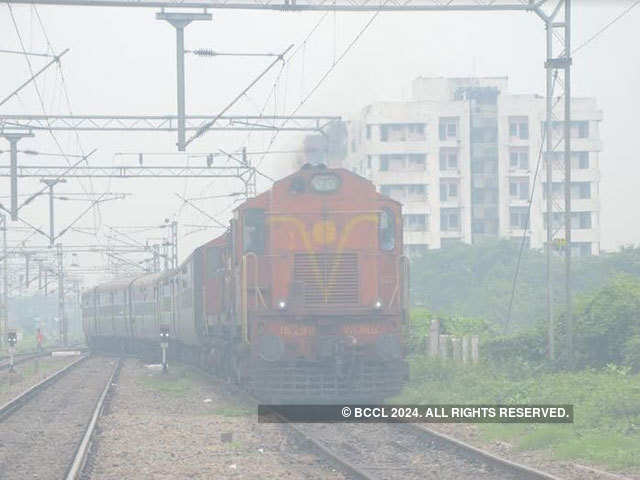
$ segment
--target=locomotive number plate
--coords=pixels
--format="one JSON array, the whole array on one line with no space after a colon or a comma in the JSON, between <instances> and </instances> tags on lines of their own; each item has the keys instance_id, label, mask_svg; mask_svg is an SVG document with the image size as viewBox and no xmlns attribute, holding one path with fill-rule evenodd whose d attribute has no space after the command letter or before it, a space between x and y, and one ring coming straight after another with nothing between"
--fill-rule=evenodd
<instances>
[{"instance_id":1,"label":"locomotive number plate","mask_svg":"<svg viewBox=\"0 0 640 480\"><path fill-rule=\"evenodd\" d=\"M280 332L281 336L286 337L300 337L311 336L315 334L315 330L313 326L297 325L284 325L280 327Z\"/></svg>"},{"instance_id":2,"label":"locomotive number plate","mask_svg":"<svg viewBox=\"0 0 640 480\"><path fill-rule=\"evenodd\" d=\"M343 331L345 335L355 336L366 335L376 335L384 333L384 329L381 325L359 324L357 325L347 325L343 327Z\"/></svg>"}]
</instances>

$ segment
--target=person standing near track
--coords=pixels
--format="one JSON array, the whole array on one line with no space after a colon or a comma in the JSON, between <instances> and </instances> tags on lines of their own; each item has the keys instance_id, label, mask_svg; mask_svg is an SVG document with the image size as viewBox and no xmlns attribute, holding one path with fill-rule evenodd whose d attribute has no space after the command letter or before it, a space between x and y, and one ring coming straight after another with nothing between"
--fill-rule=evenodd
<instances>
[{"instance_id":1,"label":"person standing near track","mask_svg":"<svg viewBox=\"0 0 640 480\"><path fill-rule=\"evenodd\" d=\"M37 350L39 352L41 352L43 347L42 348L43 339L43 335L40 328L37 328L36 332Z\"/></svg>"}]
</instances>

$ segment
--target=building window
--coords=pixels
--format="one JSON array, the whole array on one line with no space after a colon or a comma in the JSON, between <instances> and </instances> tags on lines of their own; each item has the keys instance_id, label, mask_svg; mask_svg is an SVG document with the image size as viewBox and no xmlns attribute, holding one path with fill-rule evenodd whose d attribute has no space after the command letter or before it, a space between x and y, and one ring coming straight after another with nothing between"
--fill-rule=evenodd
<instances>
[{"instance_id":1,"label":"building window","mask_svg":"<svg viewBox=\"0 0 640 480\"><path fill-rule=\"evenodd\" d=\"M524 148L512 148L510 151L510 168L514 169L529 170L529 153L528 149Z\"/></svg>"},{"instance_id":2,"label":"building window","mask_svg":"<svg viewBox=\"0 0 640 480\"><path fill-rule=\"evenodd\" d=\"M460 231L460 216L459 209L455 208L444 208L440 210L440 225L441 231Z\"/></svg>"},{"instance_id":3,"label":"building window","mask_svg":"<svg viewBox=\"0 0 640 480\"><path fill-rule=\"evenodd\" d=\"M366 126L366 136L367 140L369 140L371 139L372 129L372 125L368 124Z\"/></svg>"},{"instance_id":4,"label":"building window","mask_svg":"<svg viewBox=\"0 0 640 480\"><path fill-rule=\"evenodd\" d=\"M368 155L367 158L367 168L370 169L372 168L372 159L371 155Z\"/></svg>"},{"instance_id":5,"label":"building window","mask_svg":"<svg viewBox=\"0 0 640 480\"><path fill-rule=\"evenodd\" d=\"M458 198L458 184L455 182L444 182L444 181L440 183L440 201L443 202Z\"/></svg>"},{"instance_id":6,"label":"building window","mask_svg":"<svg viewBox=\"0 0 640 480\"><path fill-rule=\"evenodd\" d=\"M458 138L458 117L442 117L439 121L439 140L444 141Z\"/></svg>"},{"instance_id":7,"label":"building window","mask_svg":"<svg viewBox=\"0 0 640 480\"><path fill-rule=\"evenodd\" d=\"M427 244L410 244L405 246L406 253L409 258L414 259L420 258L426 255L428 251L429 247Z\"/></svg>"},{"instance_id":8,"label":"building window","mask_svg":"<svg viewBox=\"0 0 640 480\"><path fill-rule=\"evenodd\" d=\"M422 135L424 135L424 124L418 123L414 123L412 124L408 124L408 130L409 134Z\"/></svg>"},{"instance_id":9,"label":"building window","mask_svg":"<svg viewBox=\"0 0 640 480\"><path fill-rule=\"evenodd\" d=\"M580 121L578 122L572 122L572 131L571 133L574 138L589 138L589 121Z\"/></svg>"},{"instance_id":10,"label":"building window","mask_svg":"<svg viewBox=\"0 0 640 480\"><path fill-rule=\"evenodd\" d=\"M577 161L577 168L582 169L589 169L589 153L585 151L581 152L574 152L576 153Z\"/></svg>"},{"instance_id":11,"label":"building window","mask_svg":"<svg viewBox=\"0 0 640 480\"><path fill-rule=\"evenodd\" d=\"M509 117L509 135L513 138L517 138L525 140L529 138L529 126L527 117Z\"/></svg>"},{"instance_id":12,"label":"building window","mask_svg":"<svg viewBox=\"0 0 640 480\"><path fill-rule=\"evenodd\" d=\"M578 221L580 230L581 229L591 229L592 227L592 219L591 212L579 212L577 216L578 216Z\"/></svg>"},{"instance_id":13,"label":"building window","mask_svg":"<svg viewBox=\"0 0 640 480\"><path fill-rule=\"evenodd\" d=\"M592 244L589 242L572 242L571 247L571 255L575 257L576 256L592 256Z\"/></svg>"},{"instance_id":14,"label":"building window","mask_svg":"<svg viewBox=\"0 0 640 480\"><path fill-rule=\"evenodd\" d=\"M381 185L380 190L381 193L401 202L412 201L425 201L427 198L427 185L421 184L410 184L406 185L399 184L395 185Z\"/></svg>"},{"instance_id":15,"label":"building window","mask_svg":"<svg viewBox=\"0 0 640 480\"><path fill-rule=\"evenodd\" d=\"M529 220L529 213L527 207L510 207L510 224L511 228L523 229L527 229Z\"/></svg>"},{"instance_id":16,"label":"building window","mask_svg":"<svg viewBox=\"0 0 640 480\"><path fill-rule=\"evenodd\" d=\"M423 171L426 167L426 154L386 154L380 156L380 164L379 171Z\"/></svg>"},{"instance_id":17,"label":"building window","mask_svg":"<svg viewBox=\"0 0 640 480\"><path fill-rule=\"evenodd\" d=\"M588 182L578 182L572 185L572 190L573 190L574 185L577 185L576 192L579 199L591 199L591 184ZM572 195L573 196L576 194L572 191Z\"/></svg>"},{"instance_id":18,"label":"building window","mask_svg":"<svg viewBox=\"0 0 640 480\"><path fill-rule=\"evenodd\" d=\"M529 196L529 178L511 178L510 181L509 194L512 199L528 200Z\"/></svg>"},{"instance_id":19,"label":"building window","mask_svg":"<svg viewBox=\"0 0 640 480\"><path fill-rule=\"evenodd\" d=\"M570 134L571 138L589 138L589 121L574 121L570 123ZM562 121L553 121L552 124L553 131L555 136L562 138L564 135L564 129L565 123ZM542 122L543 129L547 128L546 127L546 122Z\"/></svg>"},{"instance_id":20,"label":"building window","mask_svg":"<svg viewBox=\"0 0 640 480\"><path fill-rule=\"evenodd\" d=\"M591 199L591 182L572 182L571 187L571 199ZM559 196L564 194L564 182L554 182L552 185L552 196ZM545 199L547 195L547 186L545 182L543 190L544 194Z\"/></svg>"},{"instance_id":21,"label":"building window","mask_svg":"<svg viewBox=\"0 0 640 480\"><path fill-rule=\"evenodd\" d=\"M405 124L383 124L380 126L381 132L381 142L394 142L417 141L425 140L425 124L419 123L407 123Z\"/></svg>"},{"instance_id":22,"label":"building window","mask_svg":"<svg viewBox=\"0 0 640 480\"><path fill-rule=\"evenodd\" d=\"M389 125L380 125L380 138L381 142L387 142L389 137Z\"/></svg>"},{"instance_id":23,"label":"building window","mask_svg":"<svg viewBox=\"0 0 640 480\"><path fill-rule=\"evenodd\" d=\"M572 212L571 221L571 230L586 229L592 229L592 212ZM565 227L565 216L564 212L553 212L552 217L552 229L561 229ZM548 216L545 212L544 217L545 226L544 224L545 231L547 229L548 221Z\"/></svg>"},{"instance_id":24,"label":"building window","mask_svg":"<svg viewBox=\"0 0 640 480\"><path fill-rule=\"evenodd\" d=\"M428 215L424 214L404 214L403 217L403 227L405 231L414 231L425 232L429 230Z\"/></svg>"},{"instance_id":25,"label":"building window","mask_svg":"<svg viewBox=\"0 0 640 480\"><path fill-rule=\"evenodd\" d=\"M407 159L407 170L415 171L426 170L426 154L408 154Z\"/></svg>"},{"instance_id":26,"label":"building window","mask_svg":"<svg viewBox=\"0 0 640 480\"><path fill-rule=\"evenodd\" d=\"M439 163L441 171L458 170L458 149L453 149L441 148L439 154Z\"/></svg>"}]
</instances>

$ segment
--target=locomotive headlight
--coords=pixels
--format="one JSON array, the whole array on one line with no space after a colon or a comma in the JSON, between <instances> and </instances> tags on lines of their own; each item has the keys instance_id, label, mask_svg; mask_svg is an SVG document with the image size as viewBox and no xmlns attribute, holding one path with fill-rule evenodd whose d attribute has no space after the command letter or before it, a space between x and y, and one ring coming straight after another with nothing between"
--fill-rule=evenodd
<instances>
[{"instance_id":1,"label":"locomotive headlight","mask_svg":"<svg viewBox=\"0 0 640 480\"><path fill-rule=\"evenodd\" d=\"M374 308L377 310L379 310L381 309L383 305L381 300L377 300L374 304Z\"/></svg>"},{"instance_id":2,"label":"locomotive headlight","mask_svg":"<svg viewBox=\"0 0 640 480\"><path fill-rule=\"evenodd\" d=\"M280 310L284 310L287 306L287 305L286 301L282 300L281 299L278 303L278 307Z\"/></svg>"}]
</instances>

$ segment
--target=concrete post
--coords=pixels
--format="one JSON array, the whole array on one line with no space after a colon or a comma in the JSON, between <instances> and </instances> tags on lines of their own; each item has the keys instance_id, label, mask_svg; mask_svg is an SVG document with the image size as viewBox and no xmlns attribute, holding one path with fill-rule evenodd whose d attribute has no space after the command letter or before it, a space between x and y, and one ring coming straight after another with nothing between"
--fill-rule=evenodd
<instances>
[{"instance_id":1,"label":"concrete post","mask_svg":"<svg viewBox=\"0 0 640 480\"><path fill-rule=\"evenodd\" d=\"M465 364L469 363L469 355L470 343L470 339L468 335L464 335L462 339L462 360L463 364Z\"/></svg>"},{"instance_id":2,"label":"concrete post","mask_svg":"<svg viewBox=\"0 0 640 480\"><path fill-rule=\"evenodd\" d=\"M453 360L456 362L460 362L462 358L461 345L461 339L456 337L451 337L452 348L453 356Z\"/></svg>"},{"instance_id":3,"label":"concrete post","mask_svg":"<svg viewBox=\"0 0 640 480\"><path fill-rule=\"evenodd\" d=\"M477 364L479 360L479 338L477 335L473 335L472 337L471 335L471 346L472 362L473 364Z\"/></svg>"},{"instance_id":4,"label":"concrete post","mask_svg":"<svg viewBox=\"0 0 640 480\"><path fill-rule=\"evenodd\" d=\"M439 357L443 359L443 360L447 360L448 356L449 356L448 347L449 335L446 335L442 334L444 335L439 335Z\"/></svg>"},{"instance_id":5,"label":"concrete post","mask_svg":"<svg viewBox=\"0 0 640 480\"><path fill-rule=\"evenodd\" d=\"M429 355L431 358L435 358L438 356L439 344L439 330L440 328L438 319L433 319L431 322L429 336Z\"/></svg>"}]
</instances>

